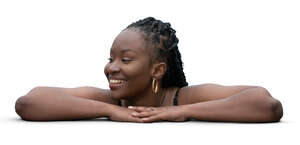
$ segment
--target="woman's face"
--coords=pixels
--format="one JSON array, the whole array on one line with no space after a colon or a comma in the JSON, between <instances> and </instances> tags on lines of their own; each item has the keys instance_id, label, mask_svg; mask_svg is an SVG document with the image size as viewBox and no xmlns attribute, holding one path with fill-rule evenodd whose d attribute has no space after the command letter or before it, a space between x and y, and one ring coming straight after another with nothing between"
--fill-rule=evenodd
<instances>
[{"instance_id":1,"label":"woman's face","mask_svg":"<svg viewBox=\"0 0 300 145\"><path fill-rule=\"evenodd\" d=\"M147 89L151 89L151 79L152 81L150 70L150 53L149 48L146 47L148 43L144 39L144 37L141 32L136 30L130 29L126 29L119 34L115 39L111 48L109 61L105 67L104 72L109 82L109 86L111 91L111 96L116 99L130 99L137 95L143 94Z\"/></svg>"}]
</instances>

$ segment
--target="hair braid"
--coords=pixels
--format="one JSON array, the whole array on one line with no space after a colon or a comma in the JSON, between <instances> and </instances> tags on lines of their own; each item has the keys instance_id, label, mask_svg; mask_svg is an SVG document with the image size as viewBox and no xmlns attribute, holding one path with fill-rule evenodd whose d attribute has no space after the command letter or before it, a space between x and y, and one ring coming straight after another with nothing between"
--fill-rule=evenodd
<instances>
[{"instance_id":1,"label":"hair braid","mask_svg":"<svg viewBox=\"0 0 300 145\"><path fill-rule=\"evenodd\" d=\"M161 61L166 61L167 67L166 71L162 79L162 88L175 87L183 87L189 85L186 81L185 75L183 71L183 64L181 59L181 55L178 49L178 45L177 45L179 41L177 37L176 36L176 31L172 28L170 23L165 23L152 17L147 17L147 18L140 20L129 25L126 29L131 28L136 28L145 33L146 35L146 40L151 43L154 48L155 59Z\"/></svg>"}]
</instances>

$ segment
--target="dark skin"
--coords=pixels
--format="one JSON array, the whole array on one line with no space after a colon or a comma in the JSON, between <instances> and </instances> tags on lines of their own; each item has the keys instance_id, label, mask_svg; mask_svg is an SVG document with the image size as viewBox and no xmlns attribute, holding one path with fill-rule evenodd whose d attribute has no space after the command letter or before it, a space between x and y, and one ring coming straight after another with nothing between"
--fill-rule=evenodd
<instances>
[{"instance_id":1,"label":"dark skin","mask_svg":"<svg viewBox=\"0 0 300 145\"><path fill-rule=\"evenodd\" d=\"M232 86L225 86L214 84L204 84L192 86L188 86L181 88L178 98L178 106L172 106L175 93L178 87L164 89L158 87L157 93L154 93L152 87L152 80L155 78L160 86L162 78L167 66L164 62L153 60L153 49L149 43L145 41L143 32L135 29L126 29L117 36L111 48L110 59L104 70L105 75L110 83L110 90L93 87L64 88L52 87L37 87L33 89L27 94L19 98L16 102L16 112L25 120L70 120L87 119L103 117L107 117L111 120L116 121L139 122L174 121L185 121L192 119L210 121L249 122L275 122L281 119L283 112L282 106L280 102L271 96L269 92L263 87L242 85Z\"/></svg>"}]
</instances>

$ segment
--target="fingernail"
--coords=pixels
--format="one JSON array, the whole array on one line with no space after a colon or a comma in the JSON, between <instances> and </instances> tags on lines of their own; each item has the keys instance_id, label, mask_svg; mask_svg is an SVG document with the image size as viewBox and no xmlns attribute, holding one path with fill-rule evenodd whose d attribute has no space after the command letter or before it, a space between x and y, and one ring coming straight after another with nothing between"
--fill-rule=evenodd
<instances>
[{"instance_id":1,"label":"fingernail","mask_svg":"<svg viewBox=\"0 0 300 145\"><path fill-rule=\"evenodd\" d=\"M131 106L128 106L128 108L132 108L131 109L135 107Z\"/></svg>"},{"instance_id":2,"label":"fingernail","mask_svg":"<svg viewBox=\"0 0 300 145\"><path fill-rule=\"evenodd\" d=\"M147 108L148 111L153 111L155 109L151 108Z\"/></svg>"}]
</instances>

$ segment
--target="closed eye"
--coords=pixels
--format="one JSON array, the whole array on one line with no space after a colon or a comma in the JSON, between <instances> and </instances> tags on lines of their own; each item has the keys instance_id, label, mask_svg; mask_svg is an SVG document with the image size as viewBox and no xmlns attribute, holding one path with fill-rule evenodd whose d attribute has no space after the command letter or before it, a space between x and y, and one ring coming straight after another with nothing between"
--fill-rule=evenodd
<instances>
[{"instance_id":1,"label":"closed eye","mask_svg":"<svg viewBox=\"0 0 300 145\"><path fill-rule=\"evenodd\" d=\"M122 62L127 63L131 62L133 60L130 59L124 58L123 57Z\"/></svg>"},{"instance_id":2,"label":"closed eye","mask_svg":"<svg viewBox=\"0 0 300 145\"><path fill-rule=\"evenodd\" d=\"M132 59L124 58L120 60L122 61L122 62L126 64L131 63L129 62L134 61ZM114 61L113 58L108 58L109 63L110 63Z\"/></svg>"}]
</instances>

